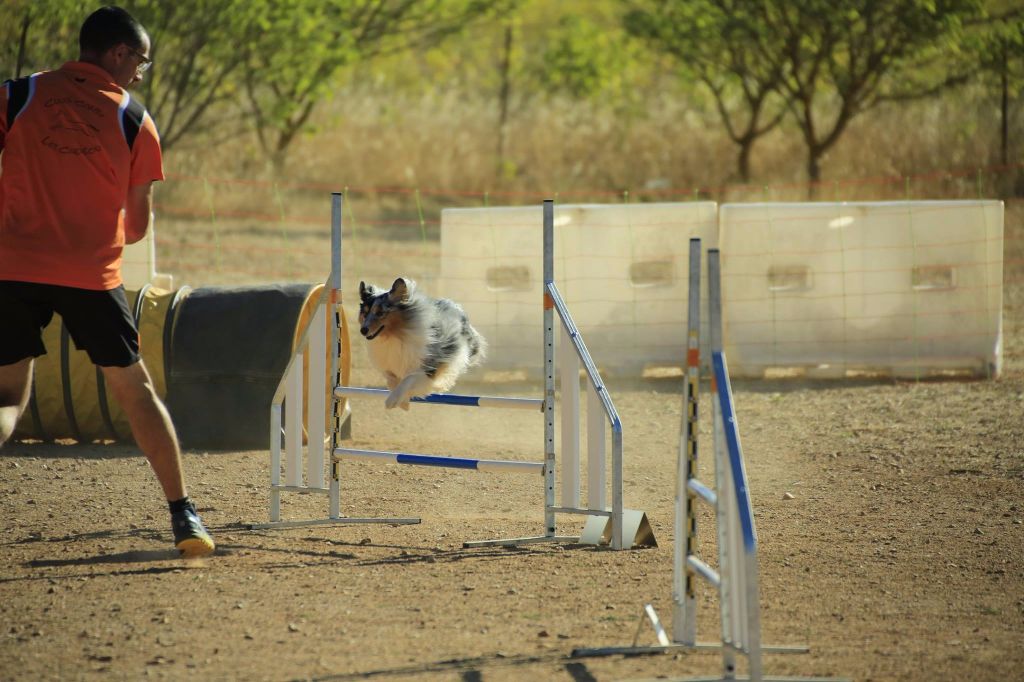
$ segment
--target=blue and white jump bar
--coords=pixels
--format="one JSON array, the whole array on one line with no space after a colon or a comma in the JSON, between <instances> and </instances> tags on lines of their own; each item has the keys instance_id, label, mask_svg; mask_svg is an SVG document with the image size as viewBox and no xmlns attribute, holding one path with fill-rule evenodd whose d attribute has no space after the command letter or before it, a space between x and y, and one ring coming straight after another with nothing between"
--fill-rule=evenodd
<instances>
[{"instance_id":1,"label":"blue and white jump bar","mask_svg":"<svg viewBox=\"0 0 1024 682\"><path fill-rule=\"evenodd\" d=\"M519 409L535 411L543 411L544 405L544 399L490 396L480 396L453 394L430 394L423 397L412 397L411 402L420 403L510 409ZM336 386L334 395L339 398L347 396L384 397L390 393L388 389L360 387Z\"/></svg>"},{"instance_id":2,"label":"blue and white jump bar","mask_svg":"<svg viewBox=\"0 0 1024 682\"><path fill-rule=\"evenodd\" d=\"M336 448L333 455L339 459L382 461L399 464L475 470L485 472L544 474L544 462L536 462L497 460L488 460L382 451L344 448Z\"/></svg>"}]
</instances>

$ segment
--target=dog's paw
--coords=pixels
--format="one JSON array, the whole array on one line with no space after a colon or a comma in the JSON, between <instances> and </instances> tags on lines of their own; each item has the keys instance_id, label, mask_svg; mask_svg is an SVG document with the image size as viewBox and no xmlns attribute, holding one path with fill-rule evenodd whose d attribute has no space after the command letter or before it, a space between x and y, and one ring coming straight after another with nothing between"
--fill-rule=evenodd
<instances>
[{"instance_id":1,"label":"dog's paw","mask_svg":"<svg viewBox=\"0 0 1024 682\"><path fill-rule=\"evenodd\" d=\"M385 405L386 409L393 409L401 403L401 395L395 392L396 391L391 391L385 400ZM408 410L408 403L406 400L405 404L404 409Z\"/></svg>"},{"instance_id":2,"label":"dog's paw","mask_svg":"<svg viewBox=\"0 0 1024 682\"><path fill-rule=\"evenodd\" d=\"M402 410L407 411L409 411L410 407L410 405L409 401L403 401L399 406Z\"/></svg>"}]
</instances>

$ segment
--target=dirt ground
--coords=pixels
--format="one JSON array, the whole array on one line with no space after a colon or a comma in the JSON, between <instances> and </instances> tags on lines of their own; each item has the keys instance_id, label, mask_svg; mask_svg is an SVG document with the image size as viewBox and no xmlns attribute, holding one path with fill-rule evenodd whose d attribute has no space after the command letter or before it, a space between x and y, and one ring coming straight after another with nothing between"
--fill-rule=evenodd
<instances>
[{"instance_id":1,"label":"dirt ground","mask_svg":"<svg viewBox=\"0 0 1024 682\"><path fill-rule=\"evenodd\" d=\"M171 549L168 519L149 465L133 446L14 443L0 451L0 680L164 678L168 679L463 680L615 680L713 675L722 671L719 653L704 651L647 657L569 658L573 648L631 644L646 602L671 622L672 506L682 381L669 377L612 383L612 396L625 424L625 503L649 513L660 547L619 552L573 544L463 550L464 540L541 534L543 489L540 479L365 463L344 465L343 512L348 515L419 516L423 523L409 526L354 525L253 531L247 525L267 520L268 453L188 451L184 458L192 494L220 546L210 559L185 563ZM839 676L859 680L1024 680L1024 345L1020 224L1007 224L1005 375L997 381L738 381L736 401L756 517L760 559L763 642L809 646L809 654L765 656L765 669L773 675ZM353 423L354 447L523 460L541 459L542 423L534 414L417 405L405 414L357 405ZM701 641L718 641L717 599L702 585L698 626ZM292 495L283 504L288 519L324 516L326 499ZM708 414L703 414L701 478L712 481ZM488 393L540 396L536 386L494 383ZM714 554L713 520L705 513L701 518L701 554ZM358 365L353 378L361 386L381 383ZM559 532L577 533L581 523L561 516ZM639 643L654 643L650 628L643 626Z\"/></svg>"}]
</instances>

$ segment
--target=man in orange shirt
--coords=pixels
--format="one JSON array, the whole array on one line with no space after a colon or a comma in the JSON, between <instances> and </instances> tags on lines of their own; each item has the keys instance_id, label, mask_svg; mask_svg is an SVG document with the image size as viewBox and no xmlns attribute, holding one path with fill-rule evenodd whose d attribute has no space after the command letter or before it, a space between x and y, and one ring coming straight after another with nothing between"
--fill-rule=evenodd
<instances>
[{"instance_id":1,"label":"man in orange shirt","mask_svg":"<svg viewBox=\"0 0 1024 682\"><path fill-rule=\"evenodd\" d=\"M134 438L152 466L170 506L175 544L185 556L202 556L214 552L214 544L187 495L176 434L168 412L156 393L139 353L139 335L128 306L120 274L122 247L145 237L152 205L152 183L163 179L161 151L157 129L145 109L127 93L127 87L141 80L149 65L150 40L144 28L122 8L105 6L88 17L81 27L79 61L65 63L60 69L6 82L0 91L0 325L0 445L9 439L29 400L34 358L45 353L41 333L56 311L60 314L77 347L101 368L104 381L128 417Z\"/></svg>"}]
</instances>

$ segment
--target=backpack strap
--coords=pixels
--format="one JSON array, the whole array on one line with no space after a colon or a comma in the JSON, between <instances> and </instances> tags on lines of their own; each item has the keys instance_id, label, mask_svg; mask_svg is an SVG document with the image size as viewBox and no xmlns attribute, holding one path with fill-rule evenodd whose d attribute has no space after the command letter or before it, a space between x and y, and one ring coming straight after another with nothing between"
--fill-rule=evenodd
<instances>
[{"instance_id":1,"label":"backpack strap","mask_svg":"<svg viewBox=\"0 0 1024 682\"><path fill-rule=\"evenodd\" d=\"M145 107L126 92L125 91L119 110L119 122L129 149L133 147L136 138L143 124L144 119L147 114Z\"/></svg>"},{"instance_id":2,"label":"backpack strap","mask_svg":"<svg viewBox=\"0 0 1024 682\"><path fill-rule=\"evenodd\" d=\"M7 129L10 130L19 114L23 111L31 99L35 89L35 75L9 80L5 83L7 91L7 108L6 115Z\"/></svg>"}]
</instances>

